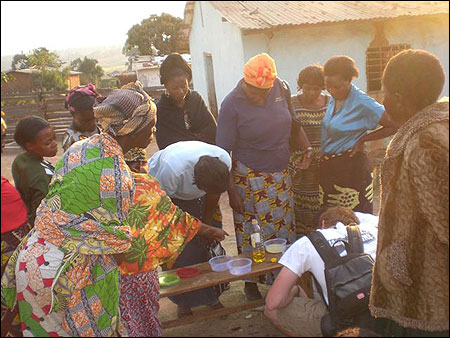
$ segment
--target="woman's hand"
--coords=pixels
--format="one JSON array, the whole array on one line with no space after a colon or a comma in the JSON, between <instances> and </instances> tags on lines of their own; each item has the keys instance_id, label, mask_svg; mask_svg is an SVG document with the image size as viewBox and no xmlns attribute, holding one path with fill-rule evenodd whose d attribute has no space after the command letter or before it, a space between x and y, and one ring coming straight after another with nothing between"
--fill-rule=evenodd
<instances>
[{"instance_id":1,"label":"woman's hand","mask_svg":"<svg viewBox=\"0 0 450 338\"><path fill-rule=\"evenodd\" d=\"M229 191L229 202L230 206L233 210L239 214L245 215L244 214L244 204L242 199L236 191L237 190L232 190L234 191Z\"/></svg>"},{"instance_id":2,"label":"woman's hand","mask_svg":"<svg viewBox=\"0 0 450 338\"><path fill-rule=\"evenodd\" d=\"M308 158L307 156L303 156L303 160L300 162L296 162L296 168L301 170L305 170L309 168L312 161L312 157Z\"/></svg>"},{"instance_id":3,"label":"woman's hand","mask_svg":"<svg viewBox=\"0 0 450 338\"><path fill-rule=\"evenodd\" d=\"M204 224L203 223L198 232L198 235L204 238L209 242L211 242L215 240L218 241L223 241L229 234L222 229L214 227Z\"/></svg>"},{"instance_id":4,"label":"woman's hand","mask_svg":"<svg viewBox=\"0 0 450 338\"><path fill-rule=\"evenodd\" d=\"M356 144L352 150L349 156L350 156L350 159L359 153L364 153L364 146L365 142L360 139Z\"/></svg>"}]
</instances>

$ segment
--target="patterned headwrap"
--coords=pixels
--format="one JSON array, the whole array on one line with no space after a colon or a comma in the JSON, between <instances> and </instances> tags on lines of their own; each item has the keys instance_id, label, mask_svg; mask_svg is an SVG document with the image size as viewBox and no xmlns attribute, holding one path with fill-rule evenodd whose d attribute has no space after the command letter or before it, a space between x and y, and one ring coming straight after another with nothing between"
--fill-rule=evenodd
<instances>
[{"instance_id":1,"label":"patterned headwrap","mask_svg":"<svg viewBox=\"0 0 450 338\"><path fill-rule=\"evenodd\" d=\"M117 90L112 91L103 102L95 104L93 109L95 118L97 118L103 131L108 132L114 136L122 136L139 132L145 127L155 120L156 110L156 106L150 96L144 91L140 81L134 83L130 83Z\"/></svg>"},{"instance_id":2,"label":"patterned headwrap","mask_svg":"<svg viewBox=\"0 0 450 338\"><path fill-rule=\"evenodd\" d=\"M257 55L253 57L245 64L244 69L244 81L251 86L263 89L268 89L273 87L277 74L275 63L273 59L266 53L262 53Z\"/></svg>"},{"instance_id":3,"label":"patterned headwrap","mask_svg":"<svg viewBox=\"0 0 450 338\"><path fill-rule=\"evenodd\" d=\"M84 95L91 96L97 99L101 97L96 91L96 86L91 83L90 83L84 87L81 87L77 89L71 91L66 95L65 102L65 107L70 110L68 111L75 112L76 108L70 104L69 103L70 99L76 95L79 94Z\"/></svg>"},{"instance_id":4,"label":"patterned headwrap","mask_svg":"<svg viewBox=\"0 0 450 338\"><path fill-rule=\"evenodd\" d=\"M7 126L5 121L3 117L5 116L5 114L2 110L1 113L1 133L2 137L6 132L7 130Z\"/></svg>"},{"instance_id":5,"label":"patterned headwrap","mask_svg":"<svg viewBox=\"0 0 450 338\"><path fill-rule=\"evenodd\" d=\"M136 147L129 150L124 156L126 162L143 161L147 161L146 155L146 151L145 149Z\"/></svg>"}]
</instances>

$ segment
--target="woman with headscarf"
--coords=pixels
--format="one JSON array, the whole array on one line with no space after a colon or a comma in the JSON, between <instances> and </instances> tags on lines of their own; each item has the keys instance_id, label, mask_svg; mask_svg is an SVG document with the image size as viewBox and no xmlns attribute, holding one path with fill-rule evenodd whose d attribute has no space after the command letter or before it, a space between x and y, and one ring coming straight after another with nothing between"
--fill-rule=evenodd
<instances>
[{"instance_id":1,"label":"woman with headscarf","mask_svg":"<svg viewBox=\"0 0 450 338\"><path fill-rule=\"evenodd\" d=\"M94 107L94 113L104 132L77 143L69 149L57 163L48 194L38 209L34 230L11 257L2 280L2 302L11 308L17 300L24 336L110 336L125 335L126 328L121 321L119 307L120 283L119 273L128 274L151 271L162 261L176 257L178 249L198 231L218 240L223 239L224 233L203 225L171 204L170 200L162 194L148 196L149 187L139 188L125 162L123 153L135 147L146 148L150 142L155 122L155 106L140 84L136 83L112 92L106 100Z\"/></svg>"},{"instance_id":2,"label":"woman with headscarf","mask_svg":"<svg viewBox=\"0 0 450 338\"><path fill-rule=\"evenodd\" d=\"M256 219L260 225L265 240L273 238L285 238L291 243L296 240L293 216L293 200L291 179L288 172L290 153L290 139L292 118L287 98L291 96L286 91L284 84L277 76L275 61L268 55L264 53L251 58L244 67L244 77L224 100L220 110L217 134L217 145L232 153L234 182L230 183L229 196L234 218L237 245L239 254L252 251L249 239L252 219ZM249 300L260 299L261 295L255 283L246 282L245 293ZM307 150L310 146L302 128L298 128L301 141L301 150ZM301 168L307 168L311 160L305 156Z\"/></svg>"},{"instance_id":3,"label":"woman with headscarf","mask_svg":"<svg viewBox=\"0 0 450 338\"><path fill-rule=\"evenodd\" d=\"M100 133L100 131L96 123L93 110L94 104L101 101L102 97L97 93L94 85L90 83L88 85L71 91L67 95L65 101L65 106L70 112L73 118L72 123L64 134L62 145L64 151L66 151L73 143Z\"/></svg>"}]
</instances>

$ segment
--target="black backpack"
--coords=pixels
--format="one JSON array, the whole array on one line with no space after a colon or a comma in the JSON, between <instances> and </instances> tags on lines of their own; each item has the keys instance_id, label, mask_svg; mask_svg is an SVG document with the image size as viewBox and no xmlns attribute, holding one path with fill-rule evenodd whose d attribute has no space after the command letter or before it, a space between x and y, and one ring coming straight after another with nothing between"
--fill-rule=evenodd
<instances>
[{"instance_id":1,"label":"black backpack","mask_svg":"<svg viewBox=\"0 0 450 338\"><path fill-rule=\"evenodd\" d=\"M354 225L347 226L348 242L344 242L345 247L347 252L346 256L341 257L336 249L330 245L323 235L317 231L308 234L308 237L321 257L325 264L325 276L328 293L328 314L322 318L321 325L323 336L333 336L337 331L350 327L370 327L372 319L369 312L368 307L374 261L371 256L363 252L363 244L358 226ZM326 304L321 286L314 277L315 283L318 288L324 302Z\"/></svg>"}]
</instances>

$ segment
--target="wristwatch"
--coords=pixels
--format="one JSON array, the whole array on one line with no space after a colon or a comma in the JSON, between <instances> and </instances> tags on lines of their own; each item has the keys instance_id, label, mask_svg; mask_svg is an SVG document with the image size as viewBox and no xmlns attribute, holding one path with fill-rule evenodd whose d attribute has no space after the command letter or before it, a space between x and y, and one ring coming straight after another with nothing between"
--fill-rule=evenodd
<instances>
[{"instance_id":1,"label":"wristwatch","mask_svg":"<svg viewBox=\"0 0 450 338\"><path fill-rule=\"evenodd\" d=\"M308 147L305 152L306 154L306 158L311 159L313 157L314 153L314 149L312 147Z\"/></svg>"}]
</instances>

